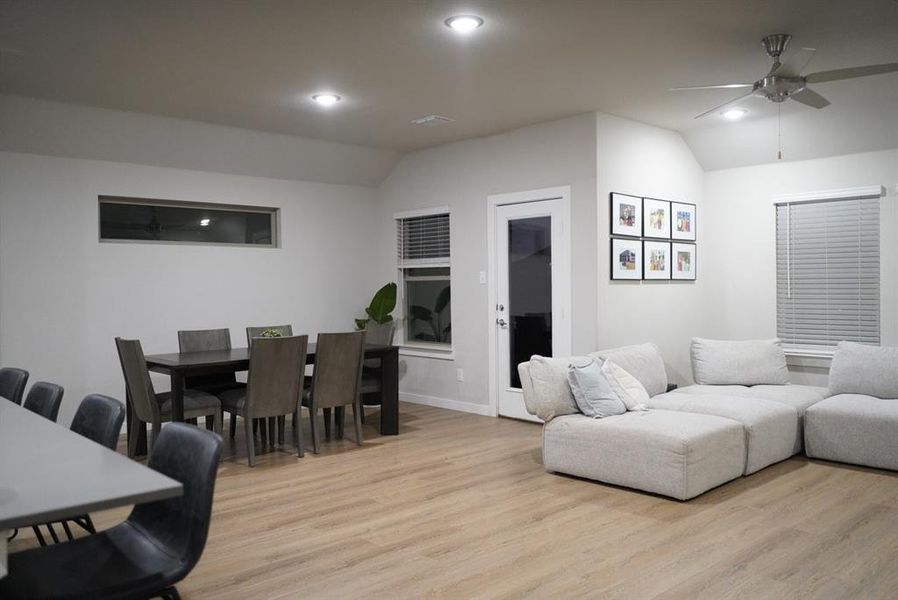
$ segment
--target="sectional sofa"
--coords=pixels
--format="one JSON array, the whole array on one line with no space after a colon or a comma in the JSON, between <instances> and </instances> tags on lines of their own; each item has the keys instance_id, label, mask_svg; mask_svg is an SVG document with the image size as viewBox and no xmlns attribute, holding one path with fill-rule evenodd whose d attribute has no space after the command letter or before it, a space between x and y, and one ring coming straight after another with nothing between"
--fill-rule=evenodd
<instances>
[{"instance_id":1,"label":"sectional sofa","mask_svg":"<svg viewBox=\"0 0 898 600\"><path fill-rule=\"evenodd\" d=\"M662 357L654 343L629 346L594 353L586 357L552 358L535 357L518 366L527 410L543 420L543 461L546 469L686 500L743 475L749 475L806 449L808 456L898 470L898 401L883 398L898 398L898 350L841 343L833 363L836 396L826 388L789 384L784 351L777 340L733 342L694 339L691 347L694 384L670 391ZM567 372L571 361L591 358L619 365L645 389L647 409L597 419L582 415L568 385ZM861 362L871 386L858 385L856 376ZM870 448L870 434L875 438L875 448Z\"/></svg>"}]
</instances>

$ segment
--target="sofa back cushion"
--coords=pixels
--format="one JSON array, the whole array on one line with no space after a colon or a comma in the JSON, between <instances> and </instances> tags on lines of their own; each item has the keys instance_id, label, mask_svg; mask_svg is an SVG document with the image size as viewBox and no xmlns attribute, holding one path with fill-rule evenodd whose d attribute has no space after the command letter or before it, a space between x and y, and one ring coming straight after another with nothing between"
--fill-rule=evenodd
<instances>
[{"instance_id":1,"label":"sofa back cushion","mask_svg":"<svg viewBox=\"0 0 898 600\"><path fill-rule=\"evenodd\" d=\"M663 360L657 346L651 342L642 344L626 346L595 352L589 355L602 360L611 360L626 371L640 382L650 397L666 392L668 384L668 380Z\"/></svg>"},{"instance_id":2,"label":"sofa back cushion","mask_svg":"<svg viewBox=\"0 0 898 600\"><path fill-rule=\"evenodd\" d=\"M612 388L604 375L598 362L589 356L582 359L572 359L568 369L568 379L572 394L581 412L585 415L592 418L602 418L622 414L628 409Z\"/></svg>"},{"instance_id":3,"label":"sofa back cushion","mask_svg":"<svg viewBox=\"0 0 898 600\"><path fill-rule=\"evenodd\" d=\"M829 376L829 391L831 395L844 394L861 394L886 399L898 399L898 347L876 347L852 342L842 341L838 345L832 361Z\"/></svg>"},{"instance_id":4,"label":"sofa back cushion","mask_svg":"<svg viewBox=\"0 0 898 600\"><path fill-rule=\"evenodd\" d=\"M698 384L717 385L738 385L785 384L789 383L785 355L779 339L761 340L731 341L693 338L691 345L691 357L694 381Z\"/></svg>"},{"instance_id":5,"label":"sofa back cushion","mask_svg":"<svg viewBox=\"0 0 898 600\"><path fill-rule=\"evenodd\" d=\"M577 357L551 358L534 355L528 363L523 363L519 368L519 373L522 377L522 387L525 405L528 412L547 422L557 416L579 413L579 409L572 394L568 381L568 365L576 358L582 359L587 357ZM524 378L529 374L529 382L525 383Z\"/></svg>"}]
</instances>

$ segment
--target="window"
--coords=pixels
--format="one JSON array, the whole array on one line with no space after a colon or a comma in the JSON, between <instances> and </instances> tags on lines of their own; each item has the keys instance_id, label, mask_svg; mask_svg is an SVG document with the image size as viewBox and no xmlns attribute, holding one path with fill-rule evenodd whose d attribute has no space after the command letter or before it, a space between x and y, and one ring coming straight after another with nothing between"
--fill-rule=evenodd
<instances>
[{"instance_id":1,"label":"window","mask_svg":"<svg viewBox=\"0 0 898 600\"><path fill-rule=\"evenodd\" d=\"M404 345L429 347L446 351L451 348L452 334L451 321L450 250L450 214L443 209L397 216L397 263L399 268L402 315L402 337Z\"/></svg>"},{"instance_id":2,"label":"window","mask_svg":"<svg viewBox=\"0 0 898 600\"><path fill-rule=\"evenodd\" d=\"M246 245L261 247L274 247L278 246L277 231L277 208L271 208L218 204L213 204L108 196L99 196L99 225L101 241L130 241L174 243Z\"/></svg>"},{"instance_id":3,"label":"window","mask_svg":"<svg viewBox=\"0 0 898 600\"><path fill-rule=\"evenodd\" d=\"M786 345L805 352L827 354L841 340L880 344L880 246L879 241L880 193L866 190L857 194L825 194L826 198L776 203L777 293L777 333Z\"/></svg>"}]
</instances>

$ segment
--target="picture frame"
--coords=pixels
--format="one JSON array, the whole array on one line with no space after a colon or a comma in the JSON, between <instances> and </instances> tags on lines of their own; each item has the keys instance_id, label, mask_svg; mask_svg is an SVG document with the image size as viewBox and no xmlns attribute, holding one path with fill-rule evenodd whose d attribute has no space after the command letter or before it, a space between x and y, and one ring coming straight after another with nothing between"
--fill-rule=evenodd
<instances>
[{"instance_id":1,"label":"picture frame","mask_svg":"<svg viewBox=\"0 0 898 600\"><path fill-rule=\"evenodd\" d=\"M642 215L643 224L642 229L644 238L661 239L670 239L671 236L670 201L651 198L643 198Z\"/></svg>"},{"instance_id":2,"label":"picture frame","mask_svg":"<svg viewBox=\"0 0 898 600\"><path fill-rule=\"evenodd\" d=\"M671 279L676 280L685 280L692 281L696 280L697 266L697 248L696 244L692 243L673 242L671 245L670 259L671 269Z\"/></svg>"},{"instance_id":3,"label":"picture frame","mask_svg":"<svg viewBox=\"0 0 898 600\"><path fill-rule=\"evenodd\" d=\"M642 197L613 192L609 196L611 235L617 236L642 237Z\"/></svg>"},{"instance_id":4,"label":"picture frame","mask_svg":"<svg viewBox=\"0 0 898 600\"><path fill-rule=\"evenodd\" d=\"M657 241L643 240L643 267L642 271L644 280L670 280L671 276L671 242L667 241Z\"/></svg>"},{"instance_id":5,"label":"picture frame","mask_svg":"<svg viewBox=\"0 0 898 600\"><path fill-rule=\"evenodd\" d=\"M610 243L611 249L611 257L610 262L611 266L610 275L611 280L641 280L643 272L642 247L642 241L637 239L621 238L612 238Z\"/></svg>"},{"instance_id":6,"label":"picture frame","mask_svg":"<svg viewBox=\"0 0 898 600\"><path fill-rule=\"evenodd\" d=\"M696 241L696 205L691 203L679 202L671 202L670 214L671 216L671 239L675 240Z\"/></svg>"}]
</instances>

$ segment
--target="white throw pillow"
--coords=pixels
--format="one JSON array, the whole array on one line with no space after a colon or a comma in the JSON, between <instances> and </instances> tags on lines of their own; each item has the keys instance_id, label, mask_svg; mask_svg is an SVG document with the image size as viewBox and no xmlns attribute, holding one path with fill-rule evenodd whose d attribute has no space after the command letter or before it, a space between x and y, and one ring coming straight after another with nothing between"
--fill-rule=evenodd
<instances>
[{"instance_id":1,"label":"white throw pillow","mask_svg":"<svg viewBox=\"0 0 898 600\"><path fill-rule=\"evenodd\" d=\"M532 384L533 394L531 401L535 414L547 422L558 416L573 414L580 412L571 391L568 381L567 371L572 358L552 358L535 355L530 358L530 376Z\"/></svg>"},{"instance_id":2,"label":"white throw pillow","mask_svg":"<svg viewBox=\"0 0 898 600\"><path fill-rule=\"evenodd\" d=\"M601 371L611 388L624 404L628 411L636 411L647 410L647 404L649 401L649 396L643 385L634 377L621 367L617 365L611 360L605 360L601 367Z\"/></svg>"},{"instance_id":3,"label":"white throw pillow","mask_svg":"<svg viewBox=\"0 0 898 600\"><path fill-rule=\"evenodd\" d=\"M626 413L627 408L616 394L601 371L600 363L591 358L583 360L572 359L568 372L568 377L572 393L578 406L583 414L592 418L602 418Z\"/></svg>"}]
</instances>

